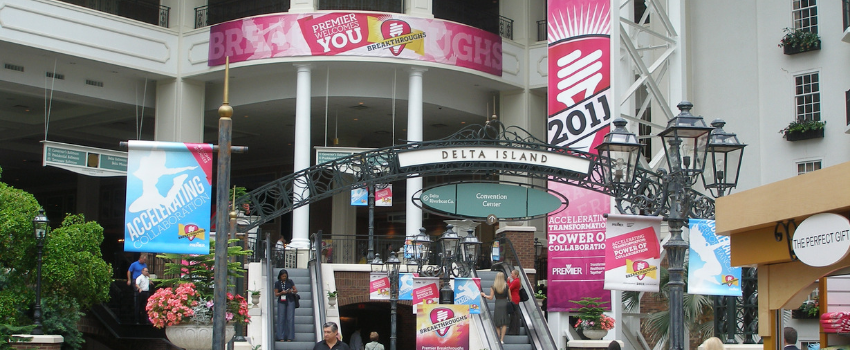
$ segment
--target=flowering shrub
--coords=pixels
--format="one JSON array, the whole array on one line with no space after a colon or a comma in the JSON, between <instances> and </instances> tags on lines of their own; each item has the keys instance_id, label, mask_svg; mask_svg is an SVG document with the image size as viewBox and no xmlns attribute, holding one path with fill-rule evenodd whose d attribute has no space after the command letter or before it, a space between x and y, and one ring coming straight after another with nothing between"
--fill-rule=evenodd
<instances>
[{"instance_id":1,"label":"flowering shrub","mask_svg":"<svg viewBox=\"0 0 850 350\"><path fill-rule=\"evenodd\" d=\"M148 316L154 327L161 328L192 322L199 324L211 324L214 304L213 300L205 300L196 289L194 283L183 283L174 288L169 287L160 289L149 298L146 308ZM247 301L240 295L233 295L227 292L226 315L226 320L241 323L250 323Z\"/></svg>"},{"instance_id":2,"label":"flowering shrub","mask_svg":"<svg viewBox=\"0 0 850 350\"><path fill-rule=\"evenodd\" d=\"M609 330L613 329L615 325L615 321L614 319L603 314L604 315L600 315L598 321L585 320L579 319L574 326L574 328L581 329L594 329Z\"/></svg>"}]
</instances>

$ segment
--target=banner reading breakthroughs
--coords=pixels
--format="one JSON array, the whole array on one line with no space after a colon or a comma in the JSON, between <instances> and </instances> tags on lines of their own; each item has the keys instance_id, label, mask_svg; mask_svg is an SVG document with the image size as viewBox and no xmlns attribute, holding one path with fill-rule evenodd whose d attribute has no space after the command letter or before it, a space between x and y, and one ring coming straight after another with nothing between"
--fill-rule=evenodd
<instances>
[{"instance_id":1,"label":"banner reading breakthroughs","mask_svg":"<svg viewBox=\"0 0 850 350\"><path fill-rule=\"evenodd\" d=\"M572 147L579 150L595 153L595 149L609 129L611 118L611 59L610 55L611 17L610 0L548 0L547 26L548 36L548 100L547 139L551 145ZM605 267L605 221L603 214L610 212L610 200L607 195L551 181L548 188L564 195L571 201L568 209L547 217L548 250L549 311L568 311L578 306L568 301L589 297L601 297L603 301L610 301L610 293L603 290Z\"/></svg>"}]
</instances>

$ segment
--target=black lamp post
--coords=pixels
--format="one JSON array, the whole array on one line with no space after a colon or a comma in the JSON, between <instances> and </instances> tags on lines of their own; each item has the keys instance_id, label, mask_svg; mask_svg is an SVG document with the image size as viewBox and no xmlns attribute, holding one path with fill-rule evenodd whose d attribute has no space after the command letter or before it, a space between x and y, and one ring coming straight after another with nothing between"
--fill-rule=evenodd
<instances>
[{"instance_id":1,"label":"black lamp post","mask_svg":"<svg viewBox=\"0 0 850 350\"><path fill-rule=\"evenodd\" d=\"M534 241L535 257L534 261L535 263L535 272L539 277L540 275L540 259L539 259L542 253L543 247L542 243L539 240L539 238L535 237Z\"/></svg>"},{"instance_id":2,"label":"black lamp post","mask_svg":"<svg viewBox=\"0 0 850 350\"><path fill-rule=\"evenodd\" d=\"M669 301L670 322L669 327L669 349L680 350L684 348L684 312L683 308L684 280L684 260L689 246L682 236L682 228L687 222L693 199L690 187L702 176L707 189L717 188L719 193L736 186L744 144L737 143L737 138L721 131L722 124L715 125L719 130L706 126L702 117L691 115L690 110L693 106L690 102L684 101L678 105L681 113L669 121L666 129L659 134L663 141L669 172L659 174L665 189L663 205L654 208L656 212L646 214L657 215L667 212L667 220L671 237L663 246L668 253L670 294ZM603 144L597 147L601 156L610 160L606 165L605 180L614 189L614 193L621 201L623 195L640 186L634 184L633 174L637 166L638 156L641 146L634 135L625 130L626 121L618 117L614 122L616 129L607 135ZM703 173L709 148L713 151L710 159L714 173L707 177ZM710 132L713 140L716 146L709 147ZM733 158L733 168L728 167ZM728 171L734 169L734 175Z\"/></svg>"},{"instance_id":3,"label":"black lamp post","mask_svg":"<svg viewBox=\"0 0 850 350\"><path fill-rule=\"evenodd\" d=\"M439 239L442 251L442 265L440 299L440 304L453 304L454 300L454 294L450 284L450 279L452 272L452 267L460 238L453 230L453 225L448 224L446 230Z\"/></svg>"},{"instance_id":4,"label":"black lamp post","mask_svg":"<svg viewBox=\"0 0 850 350\"><path fill-rule=\"evenodd\" d=\"M49 226L49 221L45 215L43 209L40 209L38 214L33 219L34 234L37 244L37 268L36 291L36 297L34 309L34 323L35 327L31 332L32 335L44 335L41 322L42 313L40 301L41 279L42 254L43 246L43 242L46 236L47 230Z\"/></svg>"},{"instance_id":5,"label":"black lamp post","mask_svg":"<svg viewBox=\"0 0 850 350\"><path fill-rule=\"evenodd\" d=\"M482 243L474 235L474 229L470 228L467 232L467 236L463 238L461 245L462 251L462 257L467 267L465 270L465 277L471 277L471 271L474 270L476 265Z\"/></svg>"},{"instance_id":6,"label":"black lamp post","mask_svg":"<svg viewBox=\"0 0 850 350\"><path fill-rule=\"evenodd\" d=\"M390 287L391 322L390 345L390 350L396 350L397 338L396 334L397 318L397 305L399 289L399 270L401 263L395 251L391 251L385 264L377 254L371 263L373 272L383 269L387 271Z\"/></svg>"}]
</instances>

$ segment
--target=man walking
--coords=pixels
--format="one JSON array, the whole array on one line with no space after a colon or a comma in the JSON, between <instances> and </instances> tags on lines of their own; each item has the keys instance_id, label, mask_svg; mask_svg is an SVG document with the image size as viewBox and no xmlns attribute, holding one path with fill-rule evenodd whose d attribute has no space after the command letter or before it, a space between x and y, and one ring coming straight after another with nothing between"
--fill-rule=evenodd
<instances>
[{"instance_id":1,"label":"man walking","mask_svg":"<svg viewBox=\"0 0 850 350\"><path fill-rule=\"evenodd\" d=\"M342 342L339 338L338 327L336 323L332 322L326 322L323 326L323 340L315 344L313 350L350 350L349 346Z\"/></svg>"},{"instance_id":2,"label":"man walking","mask_svg":"<svg viewBox=\"0 0 850 350\"><path fill-rule=\"evenodd\" d=\"M139 324L139 292L135 285L135 280L141 275L143 270L147 268L146 261L147 253L141 253L139 259L135 262L131 264L127 272L127 285L133 289L134 297L134 315L135 323Z\"/></svg>"},{"instance_id":3,"label":"man walking","mask_svg":"<svg viewBox=\"0 0 850 350\"><path fill-rule=\"evenodd\" d=\"M150 283L149 272L148 268L144 268L141 275L138 276L135 281L135 285L136 291L139 295L138 299L138 303L136 310L140 310L142 314L142 319L146 321L142 323L148 324L150 323L145 311L147 301L150 295ZM139 317L138 311L137 311L136 316L136 323L138 323Z\"/></svg>"}]
</instances>

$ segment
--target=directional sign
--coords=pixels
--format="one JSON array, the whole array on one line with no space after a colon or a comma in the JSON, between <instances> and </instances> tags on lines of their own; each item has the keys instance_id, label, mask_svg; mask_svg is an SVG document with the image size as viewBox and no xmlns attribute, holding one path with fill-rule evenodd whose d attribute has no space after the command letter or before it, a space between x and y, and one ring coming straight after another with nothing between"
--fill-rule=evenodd
<instances>
[{"instance_id":1,"label":"directional sign","mask_svg":"<svg viewBox=\"0 0 850 350\"><path fill-rule=\"evenodd\" d=\"M43 166L53 166L81 174L99 177L122 176L126 176L127 164L127 153L118 151L97 148L63 143L44 140L43 142Z\"/></svg>"},{"instance_id":2,"label":"directional sign","mask_svg":"<svg viewBox=\"0 0 850 350\"><path fill-rule=\"evenodd\" d=\"M563 203L558 197L547 192L527 187L513 185L490 183L462 183L436 187L425 190L419 198L423 206L427 207L432 210L462 216L484 218L491 214L501 219L534 217L550 213L562 207Z\"/></svg>"}]
</instances>

